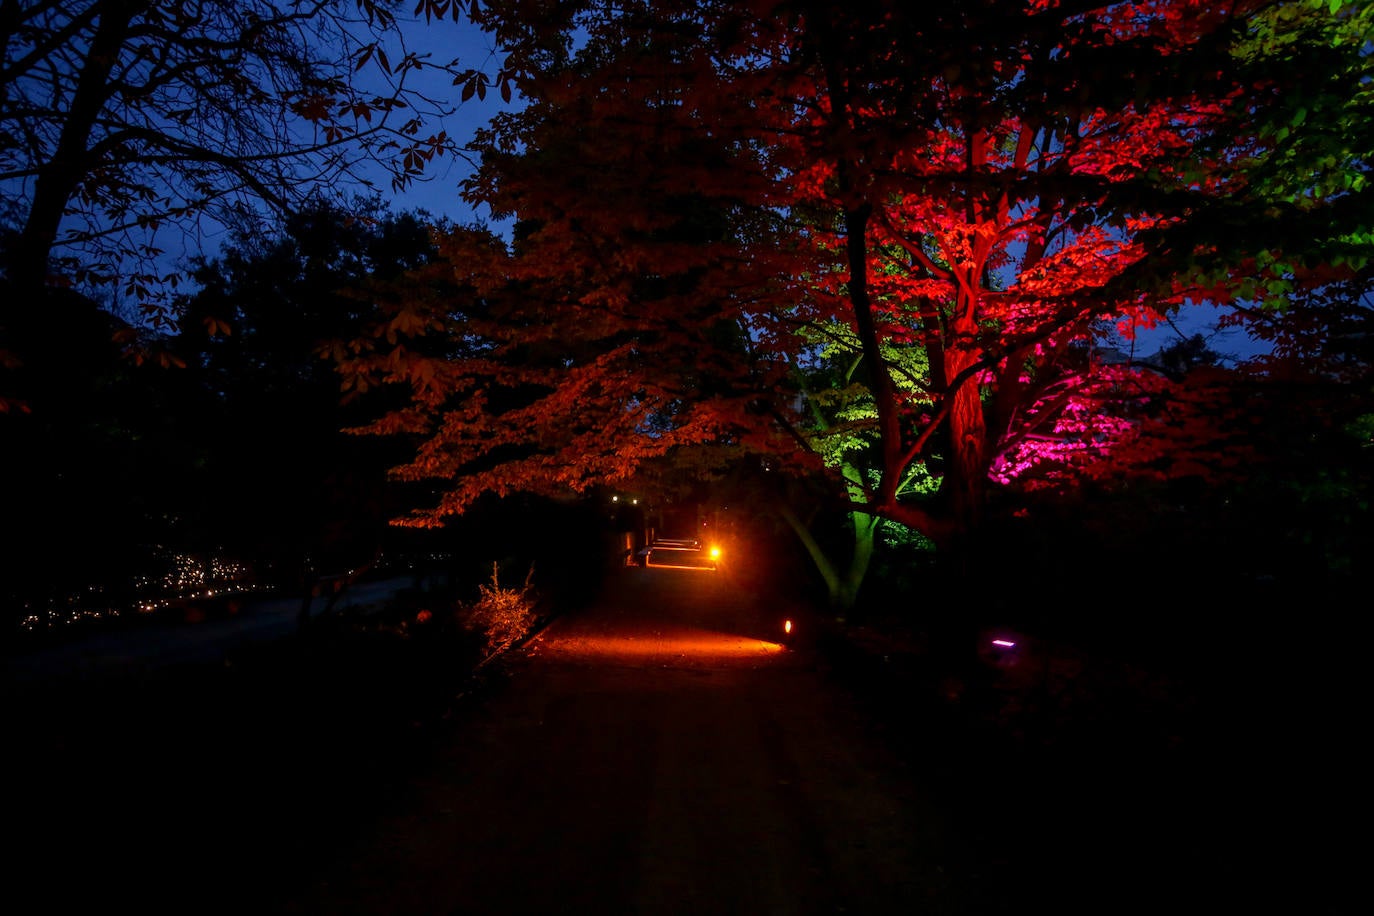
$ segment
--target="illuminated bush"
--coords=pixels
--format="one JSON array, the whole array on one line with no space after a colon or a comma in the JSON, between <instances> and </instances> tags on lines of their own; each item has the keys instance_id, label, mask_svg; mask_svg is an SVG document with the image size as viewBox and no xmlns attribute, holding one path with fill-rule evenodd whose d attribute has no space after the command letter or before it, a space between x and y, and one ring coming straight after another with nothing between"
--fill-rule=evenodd
<instances>
[{"instance_id":1,"label":"illuminated bush","mask_svg":"<svg viewBox=\"0 0 1374 916\"><path fill-rule=\"evenodd\" d=\"M523 585L518 590L500 585L498 563L493 563L490 584L479 586L479 598L467 608L467 627L484 635L485 640L484 649L488 655L509 646L527 634L535 622L534 604L535 598L532 582L533 566L529 570Z\"/></svg>"}]
</instances>

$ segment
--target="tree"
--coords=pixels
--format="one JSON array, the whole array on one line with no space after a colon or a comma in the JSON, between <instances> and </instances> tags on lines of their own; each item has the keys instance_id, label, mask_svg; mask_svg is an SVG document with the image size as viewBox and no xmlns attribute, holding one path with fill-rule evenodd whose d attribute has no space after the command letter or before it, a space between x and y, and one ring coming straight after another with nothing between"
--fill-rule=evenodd
<instances>
[{"instance_id":1,"label":"tree","mask_svg":"<svg viewBox=\"0 0 1374 916\"><path fill-rule=\"evenodd\" d=\"M215 260L202 259L193 274L200 288L179 305L180 325L175 336L141 331L144 349L165 359L139 363L128 359L114 338L132 330L72 291L51 293L48 310L15 313L16 328L36 344L8 381L32 409L3 416L5 478L16 483L7 518L20 537L9 553L5 584L6 610L40 611L97 597L113 608L128 609L136 600L169 597L134 583L161 579L160 563L174 557L231 563L258 586L308 590L316 576L366 571L395 542L385 521L399 510L384 471L405 456L393 443L360 440L341 431L376 406L367 400L346 408L332 355L334 340L353 338L374 316L384 289L404 288L398 277L434 258L430 222L420 214L390 214L375 200L355 200L345 208L325 207L295 215L275 234L236 237Z\"/></svg>"},{"instance_id":2,"label":"tree","mask_svg":"<svg viewBox=\"0 0 1374 916\"><path fill-rule=\"evenodd\" d=\"M180 398L176 411L200 458L195 468L176 481L182 501L170 532L196 551L225 552L249 564L262 581L294 588L319 576L369 569L378 559L394 495L386 485L384 469L401 455L385 443L361 441L343 433L369 402L346 407L332 354L335 340L355 338L380 309L377 291L436 258L429 220L422 214L389 214L377 200L355 200L346 207L322 207L292 216L274 236L239 236L215 260L202 259L193 275L200 289L181 306L180 332L169 345L181 368L169 371Z\"/></svg>"},{"instance_id":3,"label":"tree","mask_svg":"<svg viewBox=\"0 0 1374 916\"><path fill-rule=\"evenodd\" d=\"M484 490L579 488L625 477L639 462L683 447L729 444L804 473L829 472L836 504L910 528L967 557L993 493L1025 489L1020 469L1036 464L1035 480L1062 486L1112 457L1114 468L1197 475L1206 464L1157 460L1178 442L1146 434L1148 418L1181 439L1217 442L1196 409L1178 426L1165 408L1181 389L1159 375L1105 362L1093 344L1102 327L1148 326L1193 300L1228 302L1274 289L1269 265L1329 251L1292 230L1323 217L1358 230L1352 196L1369 163L1364 142L1313 143L1310 136L1353 110L1334 101L1337 84L1356 107L1366 98L1370 59L1348 43L1296 55L1261 37L1363 17L1351 7L1307 3L1214 5L1186 0L1120 4L970 0L931 11L880 3L561 3L551 25L538 1L489 8L483 20L512 51L528 108L499 116L479 140L485 157L467 195L524 222L512 251L471 270L503 305L500 323L484 326L481 356L446 367L442 389L370 427L428 437L401 476L447 481L448 493L412 520L425 525L462 510ZM830 343L845 347L867 416L855 441L870 472L854 475L813 423L817 400L801 380ZM1320 120L1283 134L1272 126L1296 117L1283 95L1315 63L1335 63ZM1239 213L1257 224L1237 242L1226 230ZM1027 450L1051 439L1053 460L1026 462ZM1352 176L1349 192L1332 194L1331 171ZM1273 207L1281 183L1302 208ZM1322 272L1292 273L1289 283L1320 282Z\"/></svg>"},{"instance_id":4,"label":"tree","mask_svg":"<svg viewBox=\"0 0 1374 916\"><path fill-rule=\"evenodd\" d=\"M125 358L113 337L133 330L73 291L54 291L44 312L16 312L12 327L33 342L23 365L11 368L6 377L8 388L32 409L0 416L0 474L9 484L5 503L6 545L0 596L8 637L25 617L27 628L43 634L66 622L65 615L78 609L91 613L130 607L137 596L134 578L155 565L154 548L166 534L166 516L175 509L165 486L194 460L172 415L173 401L164 373L151 363L137 365Z\"/></svg>"},{"instance_id":5,"label":"tree","mask_svg":"<svg viewBox=\"0 0 1374 916\"><path fill-rule=\"evenodd\" d=\"M796 366L792 380L798 384L809 418L802 418L797 427L806 445L842 481L849 498L844 525L851 539L844 548L827 548L797 512L794 499L780 499L776 510L800 540L825 584L830 606L841 614L848 614L855 606L885 531L891 536L894 523L865 509L867 489L878 482L881 470L875 462L877 439L874 423L877 414L872 393L862 380L864 363L861 345L852 328L833 322L799 329L799 336L809 344L806 364ZM915 393L916 380L927 376L926 355L922 349L890 343L884 346L883 359L898 371L893 382L908 395ZM918 465L899 489L900 497L934 488L926 469Z\"/></svg>"},{"instance_id":6,"label":"tree","mask_svg":"<svg viewBox=\"0 0 1374 916\"><path fill-rule=\"evenodd\" d=\"M78 285L138 299L168 328L165 250L165 234L212 232L207 220L237 228L267 213L279 215L302 207L314 194L368 179L361 169L368 162L385 166L395 188L422 177L427 163L458 148L436 122L453 108L425 95L421 71L439 69L462 83L486 77L455 62L436 63L406 49L397 26L394 0L205 0L168 4L137 0L60 0L53 2L8 2L0 6L0 31L6 52L0 74L0 178L9 199L4 249L9 309L29 301L54 274ZM422 3L427 15L450 12L450 3ZM451 3L454 19L466 4Z\"/></svg>"}]
</instances>

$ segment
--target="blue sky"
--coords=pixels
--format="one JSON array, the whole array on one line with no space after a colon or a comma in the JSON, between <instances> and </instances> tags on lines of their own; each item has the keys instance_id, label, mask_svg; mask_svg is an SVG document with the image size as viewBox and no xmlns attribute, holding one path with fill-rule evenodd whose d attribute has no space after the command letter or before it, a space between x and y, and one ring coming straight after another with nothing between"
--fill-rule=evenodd
<instances>
[{"instance_id":1,"label":"blue sky","mask_svg":"<svg viewBox=\"0 0 1374 916\"><path fill-rule=\"evenodd\" d=\"M501 55L490 37L464 19L460 22L449 21L426 23L422 20L410 20L403 24L405 46L442 66L457 57L462 67L475 67L493 75L500 65ZM398 195L390 191L389 179L378 169L377 184L396 210L424 209L433 215L462 223L477 220L490 223L490 213L475 211L463 202L459 194L459 184L470 172L466 161L450 159L429 163L427 181L416 183ZM484 101L475 97L459 105L461 88L451 85L450 77L436 73L424 86L434 97L448 100L458 110L443 122L443 128L461 145L500 111L519 105L518 96L510 105L503 103L498 92L489 91Z\"/></svg>"}]
</instances>

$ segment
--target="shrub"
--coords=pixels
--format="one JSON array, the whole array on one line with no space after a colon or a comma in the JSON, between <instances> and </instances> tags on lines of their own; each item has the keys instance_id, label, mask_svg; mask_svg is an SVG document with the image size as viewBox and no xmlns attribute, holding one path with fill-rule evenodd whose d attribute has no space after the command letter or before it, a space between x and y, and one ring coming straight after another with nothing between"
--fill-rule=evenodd
<instances>
[{"instance_id":1,"label":"shrub","mask_svg":"<svg viewBox=\"0 0 1374 916\"><path fill-rule=\"evenodd\" d=\"M493 562L490 584L479 586L479 598L467 608L467 627L481 633L485 638L484 650L488 656L511 645L527 634L535 622L534 606L533 565L529 570L523 586L517 589L504 587L500 584L498 564Z\"/></svg>"}]
</instances>

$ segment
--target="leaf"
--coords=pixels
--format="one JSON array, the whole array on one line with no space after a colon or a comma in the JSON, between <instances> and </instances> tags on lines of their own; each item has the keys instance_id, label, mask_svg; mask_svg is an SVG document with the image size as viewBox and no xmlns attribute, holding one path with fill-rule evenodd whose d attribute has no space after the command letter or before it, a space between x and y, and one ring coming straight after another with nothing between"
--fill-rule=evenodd
<instances>
[{"instance_id":1,"label":"leaf","mask_svg":"<svg viewBox=\"0 0 1374 916\"><path fill-rule=\"evenodd\" d=\"M205 316L202 319L207 335L211 337L220 336L232 336L232 328L228 323L217 317L213 316Z\"/></svg>"}]
</instances>

